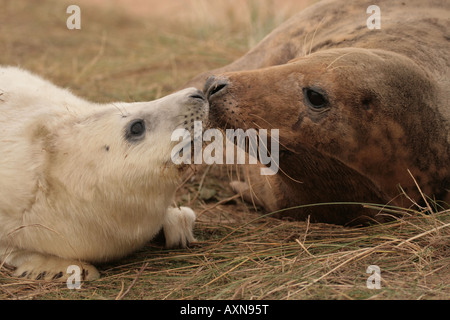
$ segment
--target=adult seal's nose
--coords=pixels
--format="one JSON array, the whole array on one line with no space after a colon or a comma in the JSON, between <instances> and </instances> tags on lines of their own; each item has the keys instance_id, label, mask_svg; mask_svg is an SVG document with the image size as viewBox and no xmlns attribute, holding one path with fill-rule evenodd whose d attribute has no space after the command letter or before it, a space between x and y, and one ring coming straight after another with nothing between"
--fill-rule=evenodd
<instances>
[{"instance_id":1,"label":"adult seal's nose","mask_svg":"<svg viewBox=\"0 0 450 320\"><path fill-rule=\"evenodd\" d=\"M210 76L207 80L204 87L204 92L208 100L208 101L224 92L227 87L229 83L229 82L227 78L217 78L214 76Z\"/></svg>"}]
</instances>

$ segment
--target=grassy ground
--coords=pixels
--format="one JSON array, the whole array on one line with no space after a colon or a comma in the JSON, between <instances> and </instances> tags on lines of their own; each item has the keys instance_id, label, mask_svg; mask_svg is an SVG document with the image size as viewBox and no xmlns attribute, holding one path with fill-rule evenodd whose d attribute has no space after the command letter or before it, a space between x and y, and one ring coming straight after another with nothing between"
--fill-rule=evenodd
<instances>
[{"instance_id":1,"label":"grassy ground","mask_svg":"<svg viewBox=\"0 0 450 320\"><path fill-rule=\"evenodd\" d=\"M150 243L139 251L123 260L100 266L101 279L84 284L80 290L69 290L64 284L21 280L11 277L8 269L0 268L0 299L292 299L449 299L450 292L450 211L442 209L431 215L420 214L424 209L413 206L409 215L386 225L355 229L322 224L278 220L262 214L233 195L227 183L231 168L215 166L200 169L178 190L177 203L193 206L199 216L194 233L199 241L186 250L167 250L157 243ZM185 1L191 8L180 8L180 1L151 1L150 10L132 8L124 9L115 6L91 7L81 0L82 30L67 30L66 25L68 2L47 0L38 2L0 0L0 41L2 48L0 64L21 65L84 97L98 102L151 100L171 92L200 72L227 64L243 54L274 27L305 4L297 1ZM369 275L366 270L370 264L381 268L381 289L368 290L366 283ZM164 2L166 7L156 7Z\"/></svg>"}]
</instances>

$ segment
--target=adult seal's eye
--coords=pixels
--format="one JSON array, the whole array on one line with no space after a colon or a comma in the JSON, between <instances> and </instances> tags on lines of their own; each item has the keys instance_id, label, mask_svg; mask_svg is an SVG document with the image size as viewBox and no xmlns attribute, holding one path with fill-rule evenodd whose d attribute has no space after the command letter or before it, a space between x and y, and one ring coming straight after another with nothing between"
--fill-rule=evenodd
<instances>
[{"instance_id":1,"label":"adult seal's eye","mask_svg":"<svg viewBox=\"0 0 450 320\"><path fill-rule=\"evenodd\" d=\"M304 88L303 90L306 103L311 107L316 110L321 110L327 107L328 105L328 101L324 95L317 91L309 88Z\"/></svg>"},{"instance_id":2,"label":"adult seal's eye","mask_svg":"<svg viewBox=\"0 0 450 320\"><path fill-rule=\"evenodd\" d=\"M136 119L138 120L134 120L128 124L126 132L126 139L130 141L137 141L141 139L145 136L145 124L144 120L140 119Z\"/></svg>"}]
</instances>

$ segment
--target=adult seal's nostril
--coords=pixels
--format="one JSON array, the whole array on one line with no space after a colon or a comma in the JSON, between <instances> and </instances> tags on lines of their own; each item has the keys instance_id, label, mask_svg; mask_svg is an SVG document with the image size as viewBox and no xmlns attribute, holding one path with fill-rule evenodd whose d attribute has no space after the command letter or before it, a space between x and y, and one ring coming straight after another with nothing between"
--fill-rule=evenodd
<instances>
[{"instance_id":1,"label":"adult seal's nostril","mask_svg":"<svg viewBox=\"0 0 450 320\"><path fill-rule=\"evenodd\" d=\"M207 79L207 80L204 87L204 91L206 95L208 100L210 100L213 96L217 96L220 92L221 93L225 92L225 88L227 87L229 83L228 79L226 79L222 78L218 79L213 76L212 76Z\"/></svg>"},{"instance_id":2,"label":"adult seal's nostril","mask_svg":"<svg viewBox=\"0 0 450 320\"><path fill-rule=\"evenodd\" d=\"M208 92L208 90L211 86L216 80L216 77L214 76L209 76L206 81L204 85L203 91L206 95Z\"/></svg>"}]
</instances>

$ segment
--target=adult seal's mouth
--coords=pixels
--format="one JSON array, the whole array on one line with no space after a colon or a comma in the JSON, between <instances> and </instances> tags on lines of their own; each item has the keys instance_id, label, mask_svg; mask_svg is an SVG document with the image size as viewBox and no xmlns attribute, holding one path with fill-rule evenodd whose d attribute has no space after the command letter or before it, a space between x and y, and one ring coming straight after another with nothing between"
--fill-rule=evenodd
<instances>
[{"instance_id":1,"label":"adult seal's mouth","mask_svg":"<svg viewBox=\"0 0 450 320\"><path fill-rule=\"evenodd\" d=\"M408 4L394 3L383 14L383 21L390 21L382 26L382 32L361 26L361 9L368 5L358 0L350 6L338 1L320 2L293 17L266 37L245 55L229 65L200 75L193 80L192 85L202 86L210 105L209 118L213 126L223 129L279 129L280 169L276 177L259 179L259 168L247 167L253 198L258 198L268 212L315 203L389 203L400 206L412 199L417 203L423 199L415 184L415 178L424 194L449 203L450 167L446 165L450 160L450 150L448 128L450 114L446 111L450 95L442 75L449 73L449 62L441 47L450 50L450 42L446 41L445 28L440 27L450 13L449 8L441 3L433 3L431 11L423 12L423 3L418 0L410 0ZM356 224L374 219L382 222L382 217L360 205L284 210L283 215L297 219L342 224ZM409 197L399 196L398 184Z\"/></svg>"}]
</instances>

